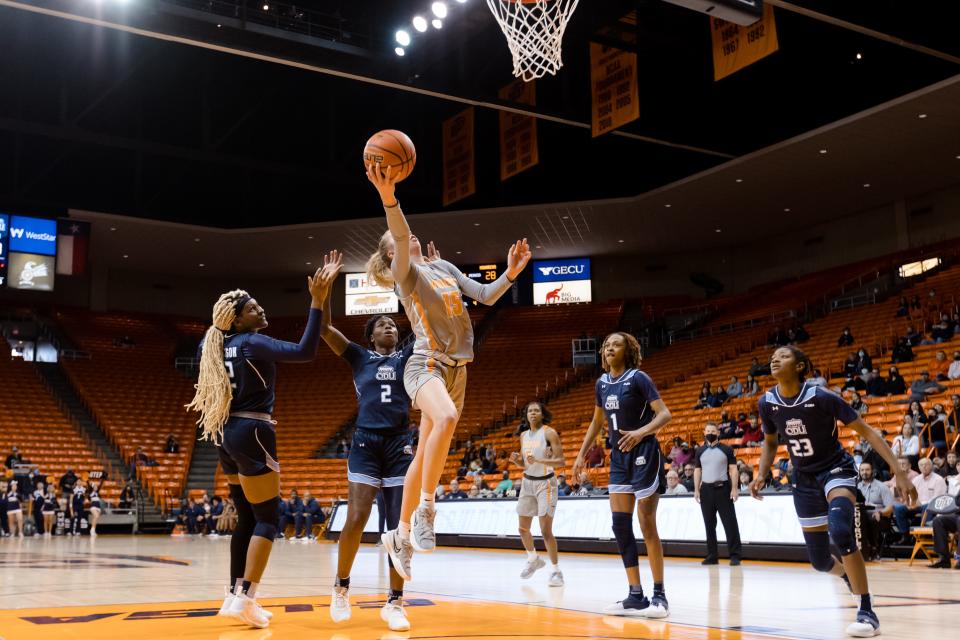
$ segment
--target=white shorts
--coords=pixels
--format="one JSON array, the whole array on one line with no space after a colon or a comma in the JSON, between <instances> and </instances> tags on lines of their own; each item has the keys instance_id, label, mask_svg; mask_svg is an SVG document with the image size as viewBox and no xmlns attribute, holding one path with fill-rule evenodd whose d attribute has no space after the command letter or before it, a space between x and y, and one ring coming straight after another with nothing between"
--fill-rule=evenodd
<instances>
[{"instance_id":1,"label":"white shorts","mask_svg":"<svg viewBox=\"0 0 960 640\"><path fill-rule=\"evenodd\" d=\"M533 517L554 516L558 501L558 481L556 477L544 480L531 480L525 477L521 480L521 487L517 507L517 512L519 516Z\"/></svg>"}]
</instances>

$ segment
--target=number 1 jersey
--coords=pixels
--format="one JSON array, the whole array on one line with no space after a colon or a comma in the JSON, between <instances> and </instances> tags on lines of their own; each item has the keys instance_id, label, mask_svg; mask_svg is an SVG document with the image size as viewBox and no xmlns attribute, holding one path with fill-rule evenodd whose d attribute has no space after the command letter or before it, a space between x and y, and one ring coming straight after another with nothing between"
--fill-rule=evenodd
<instances>
[{"instance_id":1,"label":"number 1 jersey","mask_svg":"<svg viewBox=\"0 0 960 640\"><path fill-rule=\"evenodd\" d=\"M847 454L839 440L837 421L848 424L856 420L859 415L837 393L805 382L798 395L788 398L781 397L778 386L767 391L758 401L758 413L765 433L772 434L778 433L786 443L795 470L811 473L816 473L832 468L842 461Z\"/></svg>"}]
</instances>

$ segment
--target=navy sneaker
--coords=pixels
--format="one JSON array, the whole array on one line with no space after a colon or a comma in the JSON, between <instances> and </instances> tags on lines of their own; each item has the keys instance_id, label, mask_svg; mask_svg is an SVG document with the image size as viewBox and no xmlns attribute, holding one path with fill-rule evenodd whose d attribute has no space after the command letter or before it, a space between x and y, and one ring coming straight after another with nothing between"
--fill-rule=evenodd
<instances>
[{"instance_id":1,"label":"navy sneaker","mask_svg":"<svg viewBox=\"0 0 960 640\"><path fill-rule=\"evenodd\" d=\"M650 602L647 597L630 594L626 599L604 608L604 613L610 615L624 616L645 617L647 609L650 607Z\"/></svg>"},{"instance_id":2,"label":"navy sneaker","mask_svg":"<svg viewBox=\"0 0 960 640\"><path fill-rule=\"evenodd\" d=\"M878 617L872 610L868 611L860 609L857 613L856 622L850 624L847 628L847 634L854 637L873 637L880 634Z\"/></svg>"}]
</instances>

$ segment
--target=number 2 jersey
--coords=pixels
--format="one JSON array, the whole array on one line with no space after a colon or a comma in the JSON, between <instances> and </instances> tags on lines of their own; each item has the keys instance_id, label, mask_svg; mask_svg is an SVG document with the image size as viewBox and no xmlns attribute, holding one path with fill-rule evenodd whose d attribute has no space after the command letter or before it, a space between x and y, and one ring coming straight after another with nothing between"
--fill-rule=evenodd
<instances>
[{"instance_id":1,"label":"number 2 jersey","mask_svg":"<svg viewBox=\"0 0 960 640\"><path fill-rule=\"evenodd\" d=\"M404 367L413 350L412 344L401 351L386 355L365 348L358 344L351 342L341 356L351 365L358 402L357 426L367 429L387 431L391 430L406 431L409 425L410 401L403 384Z\"/></svg>"},{"instance_id":2,"label":"number 2 jersey","mask_svg":"<svg viewBox=\"0 0 960 640\"><path fill-rule=\"evenodd\" d=\"M645 373L636 369L628 369L615 379L608 373L603 374L596 382L596 405L604 410L608 423L609 442L614 449L621 436L620 431L632 431L642 428L653 420L655 413L650 404L660 399L659 393L650 377ZM650 434L645 440L656 437Z\"/></svg>"},{"instance_id":3,"label":"number 2 jersey","mask_svg":"<svg viewBox=\"0 0 960 640\"><path fill-rule=\"evenodd\" d=\"M837 421L848 424L860 417L837 393L805 382L797 396L785 398L780 395L779 385L767 391L758 401L758 413L765 433L772 434L778 433L786 443L794 470L810 473L817 473L837 466L848 455L839 440Z\"/></svg>"}]
</instances>

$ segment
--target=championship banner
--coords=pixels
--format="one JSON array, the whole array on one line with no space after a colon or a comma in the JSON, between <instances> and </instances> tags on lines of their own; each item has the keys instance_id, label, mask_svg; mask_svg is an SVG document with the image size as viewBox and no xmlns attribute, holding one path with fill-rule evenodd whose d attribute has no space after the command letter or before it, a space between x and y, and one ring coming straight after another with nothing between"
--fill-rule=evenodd
<instances>
[{"instance_id":1,"label":"championship banner","mask_svg":"<svg viewBox=\"0 0 960 640\"><path fill-rule=\"evenodd\" d=\"M592 98L592 135L595 137L616 129L623 125L639 118L639 104L636 54L590 42Z\"/></svg>"},{"instance_id":2,"label":"championship banner","mask_svg":"<svg viewBox=\"0 0 960 640\"><path fill-rule=\"evenodd\" d=\"M714 74L715 82L777 51L778 43L773 7L768 4L764 6L763 18L746 27L715 18L711 18L711 31L713 48Z\"/></svg>"},{"instance_id":3,"label":"championship banner","mask_svg":"<svg viewBox=\"0 0 960 640\"><path fill-rule=\"evenodd\" d=\"M444 174L443 207L475 193L474 124L474 108L470 107L443 122L443 168Z\"/></svg>"},{"instance_id":4,"label":"championship banner","mask_svg":"<svg viewBox=\"0 0 960 640\"><path fill-rule=\"evenodd\" d=\"M501 110L499 116L500 121L501 181L505 180L539 163L536 118L512 113ZM536 102L535 82L527 82L517 79L499 91L498 95L502 100L533 106Z\"/></svg>"}]
</instances>

